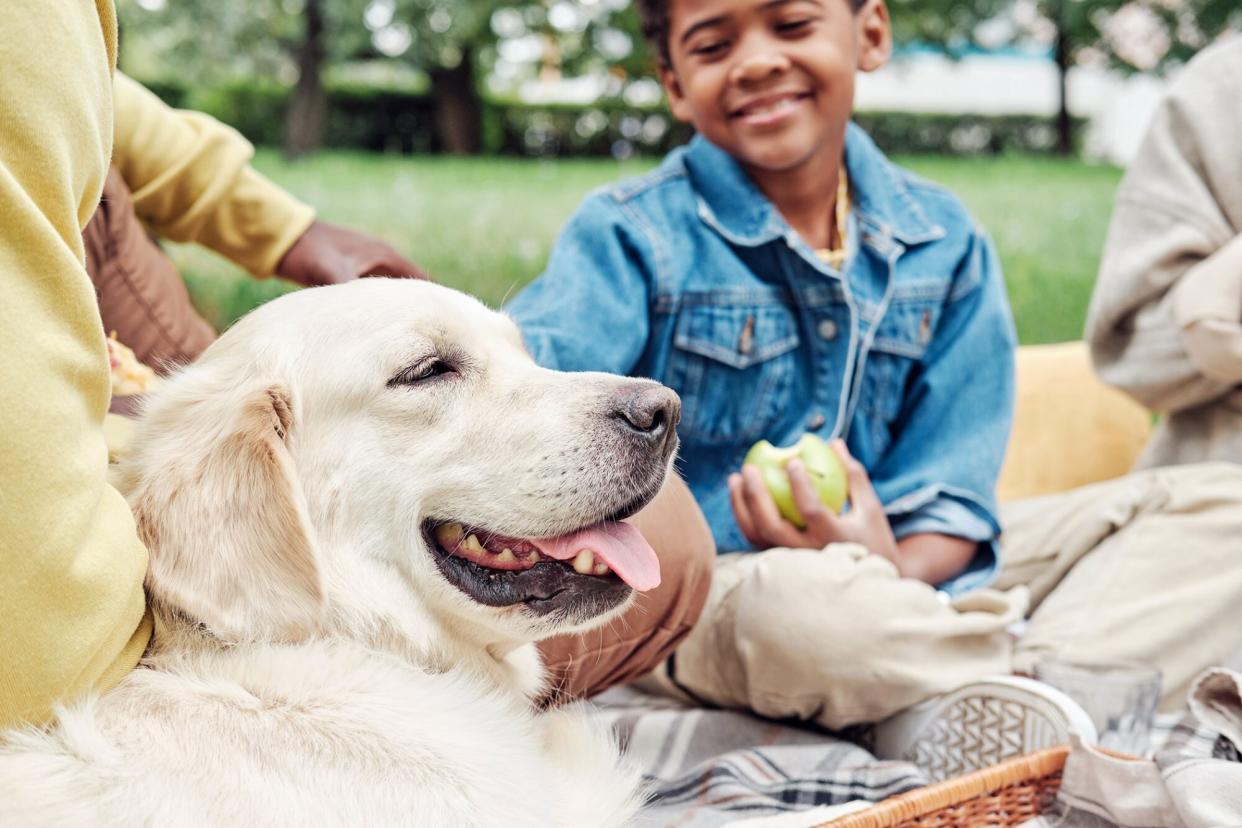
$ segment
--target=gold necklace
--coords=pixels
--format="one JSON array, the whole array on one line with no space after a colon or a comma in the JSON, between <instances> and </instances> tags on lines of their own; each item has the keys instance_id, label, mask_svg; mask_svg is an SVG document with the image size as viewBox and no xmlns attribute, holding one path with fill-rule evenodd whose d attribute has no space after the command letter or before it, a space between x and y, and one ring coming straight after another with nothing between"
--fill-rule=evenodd
<instances>
[{"instance_id":1,"label":"gold necklace","mask_svg":"<svg viewBox=\"0 0 1242 828\"><path fill-rule=\"evenodd\" d=\"M835 204L835 225L837 246L833 247L830 240L828 249L818 251L821 259L831 267L838 270L843 266L847 252L846 235L850 205L849 200L848 177L843 165L839 171L837 193Z\"/></svg>"}]
</instances>

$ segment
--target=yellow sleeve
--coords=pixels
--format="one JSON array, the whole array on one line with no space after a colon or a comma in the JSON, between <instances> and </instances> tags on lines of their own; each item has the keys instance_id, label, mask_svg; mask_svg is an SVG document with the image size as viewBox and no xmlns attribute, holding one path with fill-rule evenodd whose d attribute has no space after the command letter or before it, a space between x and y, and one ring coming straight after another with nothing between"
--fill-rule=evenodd
<instances>
[{"instance_id":1,"label":"yellow sleeve","mask_svg":"<svg viewBox=\"0 0 1242 828\"><path fill-rule=\"evenodd\" d=\"M171 109L151 92L119 72L115 77L116 121L114 163L132 191L136 215L155 232L174 241L199 243L217 252L259 277L271 276L282 256L314 221L314 211L249 166L254 149L237 131L202 113Z\"/></svg>"},{"instance_id":2,"label":"yellow sleeve","mask_svg":"<svg viewBox=\"0 0 1242 828\"><path fill-rule=\"evenodd\" d=\"M0 513L0 726L46 717L53 704L116 682L135 665L150 635L142 585L147 559L125 500L105 482L107 463L102 424L109 397L109 374L103 333L92 287L84 269L81 230L98 204L113 138L111 72L115 60L116 28L112 0L95 0L95 9L80 0L19 0L0 27L0 251ZM55 33L56 49L48 48L50 33Z\"/></svg>"}]
</instances>

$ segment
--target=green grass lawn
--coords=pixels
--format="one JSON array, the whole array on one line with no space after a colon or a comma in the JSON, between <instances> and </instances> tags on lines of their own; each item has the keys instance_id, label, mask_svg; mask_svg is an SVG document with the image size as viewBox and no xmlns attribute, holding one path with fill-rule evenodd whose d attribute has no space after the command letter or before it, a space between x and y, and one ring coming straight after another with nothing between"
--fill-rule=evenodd
<instances>
[{"instance_id":1,"label":"green grass lawn","mask_svg":"<svg viewBox=\"0 0 1242 828\"><path fill-rule=\"evenodd\" d=\"M639 173L654 162L617 163L605 160L464 159L441 157L400 157L334 152L289 164L273 152L260 151L255 166L317 208L322 218L373 232L387 239L440 282L473 293L494 306L539 273L560 227L589 189L624 175ZM1025 343L1055 342L1079 338L1120 171L1071 160L1019 157L972 159L918 157L900 160L912 169L956 191L995 240L1000 253L1021 340ZM216 327L223 327L253 307L290 288L278 281L256 282L216 256L195 247L173 245L170 251L185 275L196 304Z\"/></svg>"}]
</instances>

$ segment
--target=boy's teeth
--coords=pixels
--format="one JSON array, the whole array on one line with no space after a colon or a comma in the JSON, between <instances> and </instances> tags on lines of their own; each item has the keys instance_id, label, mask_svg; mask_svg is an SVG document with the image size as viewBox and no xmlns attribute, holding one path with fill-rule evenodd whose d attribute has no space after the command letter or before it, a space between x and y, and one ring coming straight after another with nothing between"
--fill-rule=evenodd
<instances>
[{"instance_id":1,"label":"boy's teeth","mask_svg":"<svg viewBox=\"0 0 1242 828\"><path fill-rule=\"evenodd\" d=\"M795 99L791 98L785 98L765 104L754 106L747 109L745 115L759 115L768 114L789 107L794 103Z\"/></svg>"},{"instance_id":2,"label":"boy's teeth","mask_svg":"<svg viewBox=\"0 0 1242 828\"><path fill-rule=\"evenodd\" d=\"M572 563L572 567L577 573L585 575L593 573L595 566L594 556L592 551L588 549L583 549L578 552Z\"/></svg>"}]
</instances>

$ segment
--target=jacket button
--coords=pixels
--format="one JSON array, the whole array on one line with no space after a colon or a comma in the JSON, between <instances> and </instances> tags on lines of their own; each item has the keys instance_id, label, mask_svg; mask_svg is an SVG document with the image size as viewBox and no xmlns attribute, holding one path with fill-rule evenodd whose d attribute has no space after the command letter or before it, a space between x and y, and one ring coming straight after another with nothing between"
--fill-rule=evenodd
<instances>
[{"instance_id":1,"label":"jacket button","mask_svg":"<svg viewBox=\"0 0 1242 828\"><path fill-rule=\"evenodd\" d=\"M807 427L811 430L817 430L825 425L826 419L822 413L817 412L808 419Z\"/></svg>"},{"instance_id":2,"label":"jacket button","mask_svg":"<svg viewBox=\"0 0 1242 828\"><path fill-rule=\"evenodd\" d=\"M818 333L824 340L832 340L837 336L838 330L837 324L831 319L824 319L818 325Z\"/></svg>"}]
</instances>

